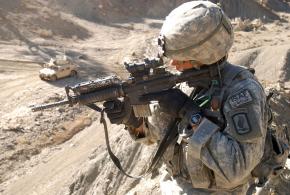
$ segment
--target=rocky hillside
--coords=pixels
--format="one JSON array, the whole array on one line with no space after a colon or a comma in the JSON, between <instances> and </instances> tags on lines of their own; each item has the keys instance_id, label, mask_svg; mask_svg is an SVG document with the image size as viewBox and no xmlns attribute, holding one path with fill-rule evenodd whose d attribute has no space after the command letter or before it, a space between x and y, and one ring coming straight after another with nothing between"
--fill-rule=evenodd
<instances>
[{"instance_id":1,"label":"rocky hillside","mask_svg":"<svg viewBox=\"0 0 290 195\"><path fill-rule=\"evenodd\" d=\"M135 0L69 0L0 0L0 60L0 88L2 92L0 98L0 194L28 194L69 194L73 195L92 194L160 194L159 180L161 176L158 170L141 180L130 179L121 174L111 161L105 148L103 128L99 121L99 115L81 107L52 109L38 113L31 113L28 105L62 99L64 95L63 87L67 84L72 84L105 75L117 74L125 78L127 74L122 67L123 57L140 58L148 55L165 17L173 8L186 1L178 0L141 1ZM290 125L288 118L290 114L289 98L290 32L290 21L289 0L222 0L220 5L232 19L235 30L235 42L229 57L231 62L255 68L257 76L266 88L274 88L276 92L272 104L278 126ZM145 170L157 146L147 147L134 143L122 126L109 125L112 148L126 169L135 176ZM50 57L65 51L80 67L80 73L77 79L69 78L52 83L39 80L37 73L43 62Z\"/></svg>"}]
</instances>

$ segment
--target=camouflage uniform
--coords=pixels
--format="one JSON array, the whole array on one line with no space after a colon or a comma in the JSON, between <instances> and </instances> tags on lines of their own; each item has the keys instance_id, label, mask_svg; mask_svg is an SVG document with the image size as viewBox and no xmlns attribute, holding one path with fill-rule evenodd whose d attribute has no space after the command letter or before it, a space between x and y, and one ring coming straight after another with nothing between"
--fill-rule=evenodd
<instances>
[{"instance_id":1,"label":"camouflage uniform","mask_svg":"<svg viewBox=\"0 0 290 195\"><path fill-rule=\"evenodd\" d=\"M225 120L224 127L217 125L216 118L204 116L202 121L197 128L192 136L178 144L175 142L170 145L163 157L163 161L166 165L168 174L172 176L171 181L175 180L180 189L179 194L245 194L248 187L248 182L251 177L251 172L260 161L263 155L264 145L266 133L268 116L267 114L266 97L263 89L254 76L247 70L242 71L231 81L226 81L232 65L226 64L222 72L222 76L225 83L221 91L225 90L222 105L220 111ZM174 118L164 113L156 103L153 107L153 115L147 119L143 126L146 136L138 141L148 144L160 141L165 134L168 126ZM167 179L161 186L169 182Z\"/></svg>"},{"instance_id":2,"label":"camouflage uniform","mask_svg":"<svg viewBox=\"0 0 290 195\"><path fill-rule=\"evenodd\" d=\"M218 111L209 103L203 107L203 118L191 136L179 142L175 141L168 147L163 157L167 172L170 177L164 175L164 180L161 184L161 189L166 189L169 194L246 194L248 183L252 178L251 172L260 162L263 156L268 120L268 112L264 90L252 73L242 68L238 68L226 62L221 74L222 86L214 92L202 90L195 97L194 101L209 94L220 98ZM229 19L218 6L208 1L193 1L182 4L171 12L167 17L162 27L158 41L160 54L174 60L182 62L189 61L194 67L218 64L226 57L233 43L233 30ZM145 119L142 127L146 135L142 139L134 138L138 141L148 144L159 142L165 135L169 125L176 119L163 110L161 106L157 104L152 106L153 115ZM239 69L238 74L233 73ZM133 136L134 131L130 131Z\"/></svg>"}]
</instances>

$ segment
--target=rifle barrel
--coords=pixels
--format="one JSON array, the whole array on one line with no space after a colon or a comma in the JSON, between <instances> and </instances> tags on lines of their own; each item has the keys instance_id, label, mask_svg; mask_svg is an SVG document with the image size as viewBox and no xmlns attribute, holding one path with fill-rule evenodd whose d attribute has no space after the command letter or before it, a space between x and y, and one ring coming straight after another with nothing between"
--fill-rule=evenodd
<instances>
[{"instance_id":1,"label":"rifle barrel","mask_svg":"<svg viewBox=\"0 0 290 195\"><path fill-rule=\"evenodd\" d=\"M58 102L52 103L44 104L36 106L33 106L32 109L33 112L42 110L50 108L55 107L62 105L69 104L69 101L67 100L63 100Z\"/></svg>"}]
</instances>

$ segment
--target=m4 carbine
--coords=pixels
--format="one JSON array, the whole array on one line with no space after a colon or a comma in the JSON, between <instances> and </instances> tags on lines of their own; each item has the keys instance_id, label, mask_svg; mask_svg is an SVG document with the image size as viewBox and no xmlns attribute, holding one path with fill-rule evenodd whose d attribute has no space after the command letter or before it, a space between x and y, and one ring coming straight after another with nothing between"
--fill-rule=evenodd
<instances>
[{"instance_id":1,"label":"m4 carbine","mask_svg":"<svg viewBox=\"0 0 290 195\"><path fill-rule=\"evenodd\" d=\"M133 107L136 117L146 117L151 115L149 104L144 105L144 102L139 100L140 97L147 94L165 91L172 88L178 84L183 82L187 82L192 86L200 86L200 84L210 83L213 78L219 75L219 68L215 66L213 67L208 67L197 69L192 69L179 73L173 73L165 69L162 58L154 58L150 59L146 58L143 62L124 63L125 67L130 74L129 78L126 80L122 80L116 76L110 76L90 81L80 83L73 86L66 86L65 89L67 97L67 100L63 100L58 102L35 106L31 107L33 111L37 111L62 105L67 104L71 105L78 104L86 105L90 107L95 103L123 97L127 97Z\"/></svg>"},{"instance_id":2,"label":"m4 carbine","mask_svg":"<svg viewBox=\"0 0 290 195\"><path fill-rule=\"evenodd\" d=\"M104 111L93 103L95 103L124 97L129 99L130 103L133 107L134 113L136 117L147 117L151 115L151 112L149 106L149 102L140 101L140 97L147 94L155 93L165 91L174 87L178 84L186 81L190 86L194 87L198 86L209 87L213 80L220 77L220 71L219 66L209 66L204 68L188 70L178 74L171 73L163 67L164 64L162 58L154 58L152 59L146 59L142 62L136 63L125 63L125 67L130 74L129 78L124 81L116 76L111 76L90 81L80 83L74 86L66 86L65 89L67 96L67 100L57 102L33 107L32 110L35 111L41 110L65 104L73 105L78 103L85 105L97 111L101 112L100 122L104 125L105 139L108 152L113 162L120 171L127 176L132 178L139 179L145 176L154 170L166 149L169 143L170 143L175 139L176 135L174 128L178 120L176 119L162 140L147 170L141 175L137 176L133 176L127 173L123 168L119 159L113 152L110 147L108 130L106 121L104 117Z\"/></svg>"}]
</instances>

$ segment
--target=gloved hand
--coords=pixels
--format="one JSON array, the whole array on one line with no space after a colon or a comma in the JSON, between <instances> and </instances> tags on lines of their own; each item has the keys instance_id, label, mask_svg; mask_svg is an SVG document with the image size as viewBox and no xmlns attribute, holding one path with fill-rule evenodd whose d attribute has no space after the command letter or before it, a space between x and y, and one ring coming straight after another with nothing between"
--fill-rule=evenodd
<instances>
[{"instance_id":1,"label":"gloved hand","mask_svg":"<svg viewBox=\"0 0 290 195\"><path fill-rule=\"evenodd\" d=\"M104 110L107 114L107 116L112 124L125 124L125 125L130 127L135 128L139 127L142 123L142 119L137 119L139 118L135 117L132 106L130 104L128 99L124 98L124 100L122 101L117 99L115 100L103 102L105 103L103 105L105 109Z\"/></svg>"},{"instance_id":2,"label":"gloved hand","mask_svg":"<svg viewBox=\"0 0 290 195\"><path fill-rule=\"evenodd\" d=\"M199 109L191 99L184 93L180 90L175 88L174 89L170 89L166 91L162 92L148 94L141 97L141 101L151 101L156 100L158 101L162 111L176 118L182 118L185 114L188 111L192 112L194 109L194 113L196 110L196 113L199 112Z\"/></svg>"}]
</instances>

